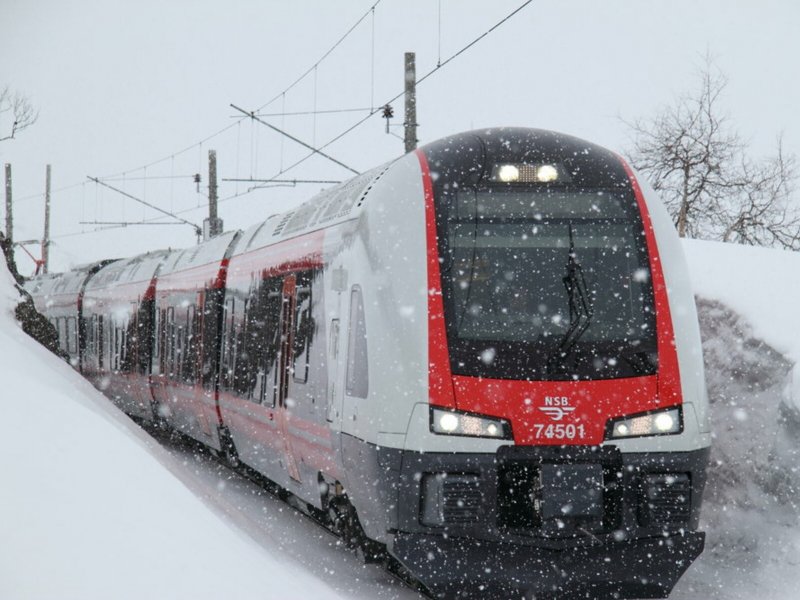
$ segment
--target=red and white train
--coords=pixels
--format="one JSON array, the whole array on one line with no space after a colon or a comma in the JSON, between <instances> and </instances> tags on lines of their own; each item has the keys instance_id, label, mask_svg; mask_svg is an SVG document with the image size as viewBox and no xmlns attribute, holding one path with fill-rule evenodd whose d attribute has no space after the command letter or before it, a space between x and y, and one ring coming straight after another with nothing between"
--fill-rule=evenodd
<instances>
[{"instance_id":1,"label":"red and white train","mask_svg":"<svg viewBox=\"0 0 800 600\"><path fill-rule=\"evenodd\" d=\"M52 320L74 365L130 415L172 427L263 475L303 501L359 529L365 543L383 547L431 590L444 593L502 585L540 595L568 593L573 597L665 597L702 549L705 535L697 530L711 436L696 312L680 245L669 216L652 190L614 153L573 137L542 130L498 128L447 137L321 193L295 209L189 249L157 252L30 281L28 287L39 309Z\"/></svg>"}]
</instances>

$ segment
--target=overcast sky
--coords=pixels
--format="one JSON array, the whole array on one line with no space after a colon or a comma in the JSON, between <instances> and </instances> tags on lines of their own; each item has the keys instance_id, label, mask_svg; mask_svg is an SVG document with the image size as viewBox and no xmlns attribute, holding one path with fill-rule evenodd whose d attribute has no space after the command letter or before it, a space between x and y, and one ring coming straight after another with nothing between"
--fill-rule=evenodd
<instances>
[{"instance_id":1,"label":"overcast sky","mask_svg":"<svg viewBox=\"0 0 800 600\"><path fill-rule=\"evenodd\" d=\"M208 149L218 150L220 178L272 178L309 152L258 123L238 119L231 103L251 111L263 107L264 113L377 108L403 90L403 52L417 52L417 77L424 75L523 4L525 0L383 0L319 66L288 92L281 94L341 38L375 4L375 0L220 1L106 0L0 0L0 83L27 95L40 110L39 122L13 140L0 142L0 162L13 164L15 239L41 238L46 163L53 165L52 271L100 258L129 255L150 249L187 246L196 242L190 226L132 226L101 231L80 221L139 221L157 216L156 212L88 181L86 175L95 176L199 225L205 215ZM472 128L502 125L537 127L563 131L623 152L629 135L620 118L646 117L696 86L697 70L708 52L730 80L723 99L724 110L757 156L770 153L777 135L783 133L786 150L800 155L800 78L798 73L800 5L796 0L573 0L534 0L513 18L422 82L417 90L420 143ZM244 227L294 205L322 189L321 183L249 191L250 183L222 182L220 211L227 229ZM325 149L325 153L361 172L402 153L402 140L385 133L385 124L378 114ZM357 112L263 118L311 144L323 145L369 113ZM316 156L281 175L287 179L347 179L352 173ZM394 102L396 126L402 123L402 97ZM17 252L23 272L30 273L33 264ZM191 176L201 172L200 194ZM0 116L0 132L10 124Z\"/></svg>"}]
</instances>

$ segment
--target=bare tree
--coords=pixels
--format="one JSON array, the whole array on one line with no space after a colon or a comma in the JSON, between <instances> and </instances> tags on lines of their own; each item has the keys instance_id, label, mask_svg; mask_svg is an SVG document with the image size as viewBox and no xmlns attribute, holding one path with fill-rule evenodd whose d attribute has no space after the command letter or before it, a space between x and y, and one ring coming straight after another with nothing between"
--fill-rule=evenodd
<instances>
[{"instance_id":1,"label":"bare tree","mask_svg":"<svg viewBox=\"0 0 800 600\"><path fill-rule=\"evenodd\" d=\"M699 237L759 245L774 245L800 249L800 212L790 203L796 178L795 157L784 153L780 139L776 156L758 164L747 157L746 148L719 106L721 96L728 81L707 56L699 72L698 86L695 91L684 95L650 119L626 122L633 134L633 147L627 154L632 164L646 176L655 189L659 191L681 237Z\"/></svg>"},{"instance_id":2,"label":"bare tree","mask_svg":"<svg viewBox=\"0 0 800 600\"><path fill-rule=\"evenodd\" d=\"M797 176L797 161L794 155L787 156L783 149L782 140L779 136L777 143L777 151L775 156L755 165L745 160L741 166L742 177L745 182L725 205L722 237L723 241L732 241L750 245L779 246L796 250L800 249L800 212L792 202Z\"/></svg>"},{"instance_id":3,"label":"bare tree","mask_svg":"<svg viewBox=\"0 0 800 600\"><path fill-rule=\"evenodd\" d=\"M28 98L18 92L12 92L9 86L5 86L0 92L0 138L0 142L10 139L14 139L17 133L34 124L38 118L38 112ZM9 117L13 120L9 128L2 123L6 118L5 113L10 113Z\"/></svg>"}]
</instances>

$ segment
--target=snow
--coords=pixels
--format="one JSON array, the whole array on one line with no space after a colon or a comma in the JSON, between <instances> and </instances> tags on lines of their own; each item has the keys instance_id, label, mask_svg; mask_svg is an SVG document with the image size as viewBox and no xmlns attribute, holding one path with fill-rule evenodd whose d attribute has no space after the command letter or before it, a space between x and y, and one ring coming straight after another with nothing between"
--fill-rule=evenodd
<instances>
[{"instance_id":1,"label":"snow","mask_svg":"<svg viewBox=\"0 0 800 600\"><path fill-rule=\"evenodd\" d=\"M800 362L800 341L797 334L800 329L800 311L797 306L800 294L800 253L757 247L696 240L684 240L684 247L689 263L691 279L696 295L721 300L750 321L756 334L796 362Z\"/></svg>"},{"instance_id":2,"label":"snow","mask_svg":"<svg viewBox=\"0 0 800 600\"><path fill-rule=\"evenodd\" d=\"M778 427L778 406L784 393L784 382L779 375L800 359L799 318L796 300L800 291L800 253L693 240L683 241L694 289L701 300L698 309L701 321L714 436L708 482L700 525L707 533L706 550L677 585L671 599L747 600L756 597L766 600L795 600L798 596L797 586L800 569L800 533L798 493L800 486L800 434Z\"/></svg>"},{"instance_id":3,"label":"snow","mask_svg":"<svg viewBox=\"0 0 800 600\"><path fill-rule=\"evenodd\" d=\"M190 598L194 600L228 598L345 598L296 561L283 556L278 545L259 544L214 510L172 473L183 469L179 461L153 441L71 369L25 335L10 314L17 299L12 280L3 262L0 268L0 363L3 375L2 401L4 426L0 446L0 599L13 599Z\"/></svg>"},{"instance_id":4,"label":"snow","mask_svg":"<svg viewBox=\"0 0 800 600\"><path fill-rule=\"evenodd\" d=\"M205 455L180 446L159 444L130 421L75 372L27 337L10 315L18 298L7 270L0 265L0 360L4 427L0 449L0 599L209 598L336 598L379 599L420 598L414 591L399 586L377 567L363 566L323 530L247 480L233 474ZM699 297L722 302L736 312L725 327L719 325L724 306L701 307L701 317L717 319L718 339L703 339L708 364L731 363L709 371L715 441L701 525L708 535L706 550L675 588L672 599L744 600L756 596L765 600L796 599L800 557L800 527L797 508L791 501L794 488L777 475L797 462L796 441L775 426L782 384L769 379L787 363L758 344L762 340L796 363L800 361L800 312L795 308L800 286L800 254L698 241L684 241L692 279ZM738 380L736 366L758 371Z\"/></svg>"}]
</instances>

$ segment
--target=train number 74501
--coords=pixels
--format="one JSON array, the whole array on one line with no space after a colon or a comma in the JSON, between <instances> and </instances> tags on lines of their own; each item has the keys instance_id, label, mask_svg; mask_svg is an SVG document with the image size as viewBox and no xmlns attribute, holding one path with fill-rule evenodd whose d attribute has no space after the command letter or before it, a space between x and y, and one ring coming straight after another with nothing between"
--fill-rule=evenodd
<instances>
[{"instance_id":1,"label":"train number 74501","mask_svg":"<svg viewBox=\"0 0 800 600\"><path fill-rule=\"evenodd\" d=\"M558 439L581 439L585 438L585 426L582 424L554 424L534 424L535 438Z\"/></svg>"}]
</instances>

